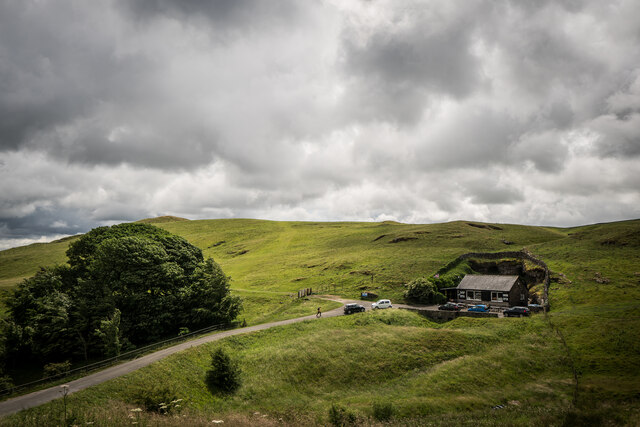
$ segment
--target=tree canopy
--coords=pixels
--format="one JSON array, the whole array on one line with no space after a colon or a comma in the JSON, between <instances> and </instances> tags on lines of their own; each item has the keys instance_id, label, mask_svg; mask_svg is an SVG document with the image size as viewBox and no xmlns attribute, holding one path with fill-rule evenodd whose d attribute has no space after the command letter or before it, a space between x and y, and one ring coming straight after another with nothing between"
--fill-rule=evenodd
<instances>
[{"instance_id":1,"label":"tree canopy","mask_svg":"<svg viewBox=\"0 0 640 427\"><path fill-rule=\"evenodd\" d=\"M147 344L168 336L176 335L181 328L195 329L233 320L242 308L239 298L230 295L228 278L212 259L204 259L201 250L180 237L148 224L128 223L113 226L96 228L71 244L67 252L68 265L43 268L32 277L23 281L8 299L9 325L5 346L10 360L23 360L27 357L43 364L65 360L113 355L132 347Z\"/></svg>"},{"instance_id":2,"label":"tree canopy","mask_svg":"<svg viewBox=\"0 0 640 427\"><path fill-rule=\"evenodd\" d=\"M410 301L423 304L439 304L447 300L444 295L439 292L438 286L429 279L421 278L417 278L404 285L406 290L405 289L404 297Z\"/></svg>"}]
</instances>

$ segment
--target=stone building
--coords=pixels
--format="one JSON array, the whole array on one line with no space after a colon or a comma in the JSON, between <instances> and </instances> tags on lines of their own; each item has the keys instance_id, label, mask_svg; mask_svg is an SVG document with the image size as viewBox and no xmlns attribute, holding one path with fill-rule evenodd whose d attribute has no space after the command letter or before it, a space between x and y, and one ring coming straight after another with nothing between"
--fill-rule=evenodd
<instances>
[{"instance_id":1,"label":"stone building","mask_svg":"<svg viewBox=\"0 0 640 427\"><path fill-rule=\"evenodd\" d=\"M448 299L459 303L474 304L485 304L497 307L528 306L528 289L525 283L516 275L471 275L467 274L462 280L457 287L443 289Z\"/></svg>"}]
</instances>

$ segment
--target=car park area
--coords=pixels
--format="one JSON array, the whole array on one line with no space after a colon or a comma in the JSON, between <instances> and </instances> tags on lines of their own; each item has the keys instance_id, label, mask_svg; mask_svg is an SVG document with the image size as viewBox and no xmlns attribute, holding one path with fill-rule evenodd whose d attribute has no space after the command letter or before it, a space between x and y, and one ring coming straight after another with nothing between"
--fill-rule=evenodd
<instances>
[{"instance_id":1,"label":"car park area","mask_svg":"<svg viewBox=\"0 0 640 427\"><path fill-rule=\"evenodd\" d=\"M372 303L364 301L354 300L340 300L345 303L343 310L345 316L370 310L376 310L390 308L406 309L417 312L431 319L442 321L452 320L458 317L491 317L495 318L504 317L528 317L531 313L536 311L535 307L514 307L510 308L500 307L495 307L488 304L466 304L453 302L449 302L439 305L424 305L392 304L390 300L386 299L382 299Z\"/></svg>"}]
</instances>

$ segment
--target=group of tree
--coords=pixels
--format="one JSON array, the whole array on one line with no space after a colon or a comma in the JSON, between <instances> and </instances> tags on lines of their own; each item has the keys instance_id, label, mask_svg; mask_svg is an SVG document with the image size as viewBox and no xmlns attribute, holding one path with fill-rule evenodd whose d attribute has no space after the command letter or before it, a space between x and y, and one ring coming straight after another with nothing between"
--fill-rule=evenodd
<instances>
[{"instance_id":1,"label":"group of tree","mask_svg":"<svg viewBox=\"0 0 640 427\"><path fill-rule=\"evenodd\" d=\"M9 315L2 324L0 347L4 361L14 366L18 363L37 363L41 365L68 360L79 360L117 355L120 351L154 342L165 337L176 335L185 328L192 330L233 320L242 308L239 298L230 295L228 278L212 259L204 259L201 250L180 237L151 225L136 223L128 223L94 229L71 244L67 252L68 264L42 268L34 276L23 281L6 300Z\"/></svg>"}]
</instances>

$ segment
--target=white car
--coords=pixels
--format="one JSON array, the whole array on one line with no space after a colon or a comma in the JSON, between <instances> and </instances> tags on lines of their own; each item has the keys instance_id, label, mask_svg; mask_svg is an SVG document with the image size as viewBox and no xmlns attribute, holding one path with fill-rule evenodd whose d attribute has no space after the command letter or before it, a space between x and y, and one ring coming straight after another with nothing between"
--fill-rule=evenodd
<instances>
[{"instance_id":1,"label":"white car","mask_svg":"<svg viewBox=\"0 0 640 427\"><path fill-rule=\"evenodd\" d=\"M390 300L386 299L382 299L374 303L372 303L372 309L381 309L392 308L392 304L391 304Z\"/></svg>"}]
</instances>

